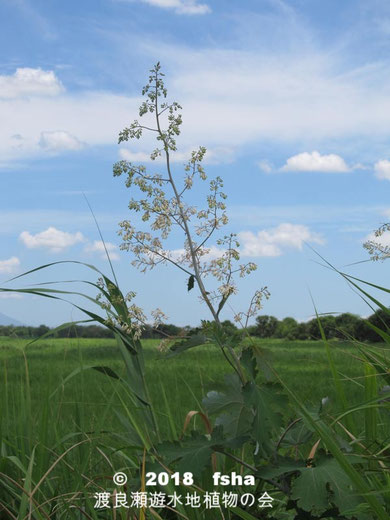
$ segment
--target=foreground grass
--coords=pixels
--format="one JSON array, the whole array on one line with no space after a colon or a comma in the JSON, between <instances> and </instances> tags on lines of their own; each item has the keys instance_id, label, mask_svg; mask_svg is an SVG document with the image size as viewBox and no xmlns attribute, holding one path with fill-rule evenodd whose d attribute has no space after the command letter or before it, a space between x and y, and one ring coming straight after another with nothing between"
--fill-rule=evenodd
<instances>
[{"instance_id":1,"label":"foreground grass","mask_svg":"<svg viewBox=\"0 0 390 520\"><path fill-rule=\"evenodd\" d=\"M124 374L123 362L114 339L49 339L28 345L27 341L14 338L0 338L0 436L1 440L0 475L7 487L0 494L0 519L4 508L7 518L28 519L28 508L37 512L36 520L49 518L47 513L38 513L42 506L53 518L98 519L112 517L98 514L94 509L94 493L112 485L112 475L120 469L131 475L130 485L137 489L142 478L139 440L134 435L132 416L134 409L126 384L90 369L97 366L110 368L120 376ZM150 396L157 419L160 440L176 440L180 438L187 414L192 410L202 411L202 399L208 391L220 389L228 367L219 350L210 346L198 347L171 358L157 350L158 341L144 341L146 377L149 382ZM284 382L310 410L318 409L322 398L328 396L337 413L337 400L325 348L323 342L265 340L257 342ZM336 368L345 382L346 397L351 405L362 399L363 364L357 355L356 345L332 341L331 346ZM287 511L281 495L271 518L290 520L295 517ZM306 458L313 443L294 448L295 456ZM240 467L220 458L219 463L225 471L240 471ZM285 425L296 417L296 411L286 403ZM192 418L194 428L204 431L204 425L197 415ZM185 518L200 520L196 511ZM364 412L358 412L359 425L364 421ZM85 505L92 516L83 513ZM210 481L204 488L212 488Z\"/></svg>"}]
</instances>

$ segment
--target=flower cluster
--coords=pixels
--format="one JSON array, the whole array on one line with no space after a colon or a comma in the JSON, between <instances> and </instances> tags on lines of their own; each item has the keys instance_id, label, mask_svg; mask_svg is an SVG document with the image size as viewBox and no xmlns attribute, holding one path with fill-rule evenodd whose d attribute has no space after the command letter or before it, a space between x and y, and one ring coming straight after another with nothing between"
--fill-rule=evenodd
<instances>
[{"instance_id":1,"label":"flower cluster","mask_svg":"<svg viewBox=\"0 0 390 520\"><path fill-rule=\"evenodd\" d=\"M369 240L362 245L367 250L371 257L372 261L384 260L390 257L390 246L384 244L379 241L373 240ZM375 237L379 238L383 236L383 234L390 231L390 223L385 223L377 229L374 233Z\"/></svg>"},{"instance_id":2,"label":"flower cluster","mask_svg":"<svg viewBox=\"0 0 390 520\"><path fill-rule=\"evenodd\" d=\"M137 305L133 301L137 294L133 291L128 292L124 297L117 291L114 285L105 282L103 278L99 278L95 284L100 290L95 299L99 306L107 312L106 323L121 330L125 333L131 335L135 339L139 339L145 326L148 321L147 317L142 309ZM156 329L162 323L169 318L158 308L151 311L152 321L152 327ZM115 311L120 308L126 312L119 313Z\"/></svg>"},{"instance_id":3,"label":"flower cluster","mask_svg":"<svg viewBox=\"0 0 390 520\"><path fill-rule=\"evenodd\" d=\"M114 176L125 176L126 187L140 191L140 197L132 197L129 202L129 210L139 213L143 222L148 223L148 231L136 229L131 220L120 221L118 233L122 240L121 249L131 252L134 257L132 264L143 272L150 270L161 264L172 264L179 268L189 276L188 290L196 284L200 292L200 297L206 303L214 318L219 323L219 315L229 297L237 292L235 276L243 277L253 272L258 267L252 262L239 265L239 245L234 234L227 235L212 243L215 233L228 223L226 211L226 195L223 191L223 181L219 176L209 181L203 207L188 204L185 199L186 192L193 189L196 177L206 182L207 176L202 163L207 150L202 146L192 152L184 168L182 180L178 179L171 165L171 155L177 150L175 138L180 134L182 119L180 112L181 106L176 102L166 102L167 94L159 62L150 72L149 80L141 93L147 98L140 106L139 115L147 120L144 125L137 120L119 134L119 143L140 138L145 130L155 134L159 146L149 155L153 161L162 155L165 160L165 173L149 173L144 165L135 165L127 161L120 161L114 165ZM166 244L173 231L179 231L184 238L184 243L181 249L171 250ZM266 293L264 289L257 291L252 301L249 314L252 315L260 306L260 301ZM204 279L210 275L215 283L209 282L210 287L206 288Z\"/></svg>"},{"instance_id":4,"label":"flower cluster","mask_svg":"<svg viewBox=\"0 0 390 520\"><path fill-rule=\"evenodd\" d=\"M270 293L267 287L264 287L259 290L256 290L251 300L248 308L246 312L239 312L234 316L234 320L240 323L243 327L247 327L249 319L254 316L262 309L263 305L263 301L264 299L268 300L270 296Z\"/></svg>"}]
</instances>

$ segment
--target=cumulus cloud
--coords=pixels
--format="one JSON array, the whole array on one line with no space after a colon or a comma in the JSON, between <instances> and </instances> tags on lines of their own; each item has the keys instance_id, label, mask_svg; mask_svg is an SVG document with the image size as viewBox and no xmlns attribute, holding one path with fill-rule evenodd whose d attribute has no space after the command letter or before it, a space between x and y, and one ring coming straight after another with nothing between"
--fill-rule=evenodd
<instances>
[{"instance_id":1,"label":"cumulus cloud","mask_svg":"<svg viewBox=\"0 0 390 520\"><path fill-rule=\"evenodd\" d=\"M59 230L54 227L49 227L48 229L34 235L29 233L28 231L23 231L19 237L26 247L32 249L39 249L37 248L47 249L51 252L55 253L63 251L67 248L85 240L81 232L77 232L73 234Z\"/></svg>"},{"instance_id":2,"label":"cumulus cloud","mask_svg":"<svg viewBox=\"0 0 390 520\"><path fill-rule=\"evenodd\" d=\"M84 249L88 253L98 253L102 258L106 258L106 253L104 247L103 241L94 241L94 242L86 245ZM110 242L105 242L105 245L108 252L111 260L119 260L119 256L117 253L118 247L114 244Z\"/></svg>"},{"instance_id":3,"label":"cumulus cloud","mask_svg":"<svg viewBox=\"0 0 390 520\"><path fill-rule=\"evenodd\" d=\"M300 250L305 242L311 243L324 244L324 240L320 234L311 231L307 226L288 223L283 223L276 227L263 230L254 233L250 231L245 231L238 233L238 237L240 245L239 250L241 257L272 257L281 256L287 249L296 249ZM211 246L208 253L201 258L206 261L218 258L225 252L217 246ZM176 261L185 254L185 249L170 250L170 257Z\"/></svg>"},{"instance_id":4,"label":"cumulus cloud","mask_svg":"<svg viewBox=\"0 0 390 520\"><path fill-rule=\"evenodd\" d=\"M200 3L196 0L142 0L144 3L161 8L166 9L172 9L176 14L193 15L201 15L206 14L211 12L210 7L206 4Z\"/></svg>"},{"instance_id":5,"label":"cumulus cloud","mask_svg":"<svg viewBox=\"0 0 390 520\"><path fill-rule=\"evenodd\" d=\"M16 271L20 264L20 260L17 257L13 256L8 259L4 260L0 260L0 273L8 273L8 274L12 273Z\"/></svg>"},{"instance_id":6,"label":"cumulus cloud","mask_svg":"<svg viewBox=\"0 0 390 520\"><path fill-rule=\"evenodd\" d=\"M350 169L345 162L343 158L335 154L322 155L316 151L310 152L312 153L305 152L295 155L287 159L286 164L281 169L281 171L290 171L313 172L335 173L348 172Z\"/></svg>"},{"instance_id":7,"label":"cumulus cloud","mask_svg":"<svg viewBox=\"0 0 390 520\"><path fill-rule=\"evenodd\" d=\"M64 131L45 131L40 134L39 146L44 149L48 151L58 152L59 151L74 151L82 149L85 145L76 137L68 132Z\"/></svg>"},{"instance_id":8,"label":"cumulus cloud","mask_svg":"<svg viewBox=\"0 0 390 520\"><path fill-rule=\"evenodd\" d=\"M375 174L377 178L381 179L390 180L390 161L388 160L381 160L377 162L376 162L374 166Z\"/></svg>"},{"instance_id":9,"label":"cumulus cloud","mask_svg":"<svg viewBox=\"0 0 390 520\"><path fill-rule=\"evenodd\" d=\"M301 249L305 241L320 244L324 243L323 238L318 234L313 232L307 227L303 225L297 225L289 223L283 223L276 227L259 231L256 233L249 231L244 231L238 234L239 240L241 245L240 250L241 256L245 257L272 257L282 255L285 249Z\"/></svg>"},{"instance_id":10,"label":"cumulus cloud","mask_svg":"<svg viewBox=\"0 0 390 520\"><path fill-rule=\"evenodd\" d=\"M53 71L46 71L39 68L17 68L15 73L11 75L0 75L0 98L11 99L20 97L41 96L55 96L59 94L64 90L61 83Z\"/></svg>"},{"instance_id":11,"label":"cumulus cloud","mask_svg":"<svg viewBox=\"0 0 390 520\"><path fill-rule=\"evenodd\" d=\"M385 231L381 236L377 237L374 232L371 233L364 238L363 242L366 242L371 241L381 245L381 246L386 247L390 247L390 231Z\"/></svg>"},{"instance_id":12,"label":"cumulus cloud","mask_svg":"<svg viewBox=\"0 0 390 520\"><path fill-rule=\"evenodd\" d=\"M388 257L386 252L390 250L390 231L385 231L382 235L378 236L376 236L374 232L373 232L366 236L362 242L364 243L369 242L373 242L373 243L378 245L379 249L379 251L385 251L384 256L384 257Z\"/></svg>"}]
</instances>

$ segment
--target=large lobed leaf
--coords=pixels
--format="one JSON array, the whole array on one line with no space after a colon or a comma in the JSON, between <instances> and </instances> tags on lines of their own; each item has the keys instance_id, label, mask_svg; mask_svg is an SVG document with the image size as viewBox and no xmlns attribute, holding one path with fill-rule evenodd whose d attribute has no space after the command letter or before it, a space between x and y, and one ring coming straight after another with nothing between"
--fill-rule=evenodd
<instances>
[{"instance_id":1,"label":"large lobed leaf","mask_svg":"<svg viewBox=\"0 0 390 520\"><path fill-rule=\"evenodd\" d=\"M272 451L273 441L280 430L282 419L281 411L286 405L286 399L280 392L282 387L275 383L266 383L259 385L251 381L242 386L238 377L234 373L225 377L225 387L223 392L210 391L204 399L203 403L209 414L219 414L215 422L216 425L222 425L224 433L228 438L235 438L249 433L258 447L258 451L261 455L268 456Z\"/></svg>"},{"instance_id":2,"label":"large lobed leaf","mask_svg":"<svg viewBox=\"0 0 390 520\"><path fill-rule=\"evenodd\" d=\"M250 430L254 420L254 413L250 406L246 401L239 378L234 374L225 375L225 392L210 391L203 400L204 406L210 414L220 414L217 418L215 424L223 426L224 433L229 437L234 438L244 434Z\"/></svg>"},{"instance_id":3,"label":"large lobed leaf","mask_svg":"<svg viewBox=\"0 0 390 520\"><path fill-rule=\"evenodd\" d=\"M334 458L328 457L322 457L317 461L315 466L300 468L300 476L295 479L292 486L291 498L297 501L299 507L316 515L320 515L329 509L335 506L339 509L340 513L349 518L359 518L359 520L368 520L371 518L363 512L358 513L354 512L361 506L362 500L357 494L353 487L350 479L342 469Z\"/></svg>"}]
</instances>

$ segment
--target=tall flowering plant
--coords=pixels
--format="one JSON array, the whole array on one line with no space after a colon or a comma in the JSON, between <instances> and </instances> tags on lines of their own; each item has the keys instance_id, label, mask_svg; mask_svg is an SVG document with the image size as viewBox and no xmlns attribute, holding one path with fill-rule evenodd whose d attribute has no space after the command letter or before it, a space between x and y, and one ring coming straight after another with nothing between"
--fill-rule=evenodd
<instances>
[{"instance_id":1,"label":"tall flowering plant","mask_svg":"<svg viewBox=\"0 0 390 520\"><path fill-rule=\"evenodd\" d=\"M114 164L113 176L124 176L127 188L138 188L141 197L130 199L129 210L140 213L143 222L148 224L148 230L137 229L130 218L120 222L121 249L132 252L134 258L132 264L143 272L150 270L161 264L171 264L186 274L188 291L196 286L204 303L211 314L214 330L221 330L220 315L230 297L237 292L237 276L242 278L256 270L257 266L254 262L240 263L239 243L234 233L222 235L215 240L215 234L228 223L226 208L226 195L223 191L223 180L218 176L208 182L208 191L203 207L194 206L187 199L197 179L206 183L207 177L203 164L207 149L202 146L192 152L183 169L181 176L176 175L172 166L174 155L177 151L176 137L179 136L182 123L181 106L176 102L167 102L167 90L164 84L164 77L159 62L150 71L149 80L141 92L145 98L139 109L139 115L145 122L136 120L119 134L119 143L141 138L144 132L151 132L156 138L157 146L150 154L151 161L163 164L164 173L151 173L145 166L122 160ZM235 320L246 325L250 317L255 315L261 307L264 299L270 297L267 287L255 291L248 309L235 315ZM244 380L238 357L230 345L226 346L218 341L227 359ZM167 247L167 240L174 231L179 231L183 241L180 248L173 250ZM135 318L138 314L130 308ZM141 321L136 319L135 324Z\"/></svg>"}]
</instances>

